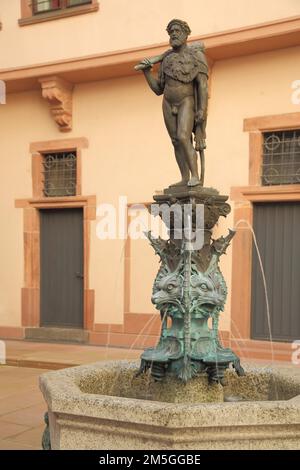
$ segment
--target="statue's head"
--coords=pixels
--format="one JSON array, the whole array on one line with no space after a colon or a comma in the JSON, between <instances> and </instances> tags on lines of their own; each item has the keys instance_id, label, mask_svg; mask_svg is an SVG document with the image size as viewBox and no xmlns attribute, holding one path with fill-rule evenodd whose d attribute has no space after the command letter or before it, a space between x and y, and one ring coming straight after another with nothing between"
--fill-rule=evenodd
<instances>
[{"instance_id":1,"label":"statue's head","mask_svg":"<svg viewBox=\"0 0 300 470\"><path fill-rule=\"evenodd\" d=\"M170 37L170 45L175 49L183 45L186 41L188 36L190 35L191 31L188 25L185 21L178 19L173 19L168 24L166 29Z\"/></svg>"},{"instance_id":2,"label":"statue's head","mask_svg":"<svg viewBox=\"0 0 300 470\"><path fill-rule=\"evenodd\" d=\"M223 310L227 294L226 285L223 276L217 267L213 272L201 272L196 270L192 273L190 281L190 296L194 312L199 315L200 313L204 316L209 316L212 312Z\"/></svg>"},{"instance_id":3,"label":"statue's head","mask_svg":"<svg viewBox=\"0 0 300 470\"><path fill-rule=\"evenodd\" d=\"M182 299L182 295L183 277L177 270L171 272L166 266L159 271L153 287L152 302L159 311L165 306L169 304L175 304L179 303Z\"/></svg>"}]
</instances>

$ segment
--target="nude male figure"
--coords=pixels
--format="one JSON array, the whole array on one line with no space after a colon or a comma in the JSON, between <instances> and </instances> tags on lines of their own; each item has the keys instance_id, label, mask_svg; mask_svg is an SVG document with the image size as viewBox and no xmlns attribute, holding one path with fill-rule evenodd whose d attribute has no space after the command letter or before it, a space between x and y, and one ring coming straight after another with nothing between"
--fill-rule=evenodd
<instances>
[{"instance_id":1,"label":"nude male figure","mask_svg":"<svg viewBox=\"0 0 300 470\"><path fill-rule=\"evenodd\" d=\"M203 185L204 179L204 162L205 132L208 97L208 89L207 85L208 75L208 68L204 52L203 43L187 46L187 38L191 32L187 23L181 20L175 19L168 24L167 29L170 39L171 49L158 58L161 63L157 79L151 73L152 64L158 60L144 59L139 66L153 92L158 95L163 95L163 112L165 124L173 144L177 163L181 174L181 181L170 186L186 185L191 186ZM196 149L201 153L201 180L199 180ZM196 145L193 147L193 132Z\"/></svg>"}]
</instances>

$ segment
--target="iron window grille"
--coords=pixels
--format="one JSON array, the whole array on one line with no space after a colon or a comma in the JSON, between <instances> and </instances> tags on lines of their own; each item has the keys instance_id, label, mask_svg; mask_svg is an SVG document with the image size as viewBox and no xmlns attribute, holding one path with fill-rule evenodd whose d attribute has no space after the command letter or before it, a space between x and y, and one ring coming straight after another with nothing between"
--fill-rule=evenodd
<instances>
[{"instance_id":1,"label":"iron window grille","mask_svg":"<svg viewBox=\"0 0 300 470\"><path fill-rule=\"evenodd\" d=\"M61 152L59 153L43 154L43 191L45 196L49 197L72 196L76 195L77 171L77 167L76 152Z\"/></svg>"},{"instance_id":2,"label":"iron window grille","mask_svg":"<svg viewBox=\"0 0 300 470\"><path fill-rule=\"evenodd\" d=\"M262 185L266 186L273 185L298 184L300 183L300 129L296 130L269 132L265 132L263 135L263 153L262 176Z\"/></svg>"},{"instance_id":3,"label":"iron window grille","mask_svg":"<svg viewBox=\"0 0 300 470\"><path fill-rule=\"evenodd\" d=\"M83 5L92 3L92 0L33 0L32 3L33 15L38 14L50 12L58 10L61 10L69 8Z\"/></svg>"}]
</instances>

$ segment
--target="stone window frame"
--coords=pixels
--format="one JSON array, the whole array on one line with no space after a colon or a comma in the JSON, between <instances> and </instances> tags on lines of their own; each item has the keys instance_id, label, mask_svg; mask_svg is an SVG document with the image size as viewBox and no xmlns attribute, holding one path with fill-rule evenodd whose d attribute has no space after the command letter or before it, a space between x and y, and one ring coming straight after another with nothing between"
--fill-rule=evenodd
<instances>
[{"instance_id":1,"label":"stone window frame","mask_svg":"<svg viewBox=\"0 0 300 470\"><path fill-rule=\"evenodd\" d=\"M275 115L270 115L251 118L246 118L244 121L244 132L249 132L249 186L261 186L261 169L263 158L262 152L263 144L263 135L265 132L276 131L285 131L299 129L300 127L300 112L290 113ZM278 188L274 184L273 188Z\"/></svg>"},{"instance_id":2,"label":"stone window frame","mask_svg":"<svg viewBox=\"0 0 300 470\"><path fill-rule=\"evenodd\" d=\"M76 151L76 185L75 196L81 196L81 178L82 158L81 149L88 146L87 140L84 138L79 138L77 139L67 139L55 141L49 141L33 143L30 145L32 168L32 193L34 198L39 198L44 197L43 176L43 162L44 154L54 152L67 152ZM63 196L67 198L72 196Z\"/></svg>"},{"instance_id":3,"label":"stone window frame","mask_svg":"<svg viewBox=\"0 0 300 470\"><path fill-rule=\"evenodd\" d=\"M261 168L261 185L266 186L283 185L300 184L300 127L297 129L274 130L263 133L262 163Z\"/></svg>"},{"instance_id":4,"label":"stone window frame","mask_svg":"<svg viewBox=\"0 0 300 470\"><path fill-rule=\"evenodd\" d=\"M92 0L90 4L77 5L72 7L64 8L59 10L55 10L43 13L33 14L32 7L32 0L20 0L21 13L21 17L18 21L19 26L25 26L39 23L48 21L57 20L63 18L89 13L97 12L99 9L99 0Z\"/></svg>"}]
</instances>

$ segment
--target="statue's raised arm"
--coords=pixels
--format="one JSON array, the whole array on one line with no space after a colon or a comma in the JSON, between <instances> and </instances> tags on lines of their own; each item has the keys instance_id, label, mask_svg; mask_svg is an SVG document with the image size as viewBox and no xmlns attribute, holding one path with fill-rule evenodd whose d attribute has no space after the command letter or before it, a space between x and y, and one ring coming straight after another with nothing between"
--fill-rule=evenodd
<instances>
[{"instance_id":1,"label":"statue's raised arm","mask_svg":"<svg viewBox=\"0 0 300 470\"><path fill-rule=\"evenodd\" d=\"M142 70L149 86L156 95L163 95L163 112L165 123L173 145L176 159L181 175L181 180L171 186L178 186L182 185L195 186L204 184L204 165L205 133L207 113L208 91L207 93L208 68L204 50L204 46L202 42L187 45L187 38L191 32L187 23L181 20L175 19L168 24L167 29L170 39L171 49L159 56L143 60L135 69ZM155 63L160 63L159 72L156 78L152 73L152 68ZM201 177L199 180L197 157L197 150L200 154L201 162ZM193 144L193 133L194 134L195 148Z\"/></svg>"}]
</instances>

